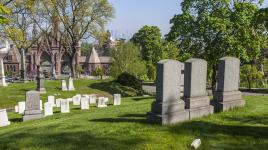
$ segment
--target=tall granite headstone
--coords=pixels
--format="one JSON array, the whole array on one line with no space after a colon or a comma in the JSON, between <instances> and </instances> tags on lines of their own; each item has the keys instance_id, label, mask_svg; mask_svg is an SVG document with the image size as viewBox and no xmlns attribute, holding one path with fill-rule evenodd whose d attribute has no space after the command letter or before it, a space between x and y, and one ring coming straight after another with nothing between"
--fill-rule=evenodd
<instances>
[{"instance_id":1,"label":"tall granite headstone","mask_svg":"<svg viewBox=\"0 0 268 150\"><path fill-rule=\"evenodd\" d=\"M24 113L23 120L24 121L32 120L42 118L43 116L42 112L40 108L40 93L37 91L29 91L27 92L26 93L26 108Z\"/></svg>"},{"instance_id":2,"label":"tall granite headstone","mask_svg":"<svg viewBox=\"0 0 268 150\"><path fill-rule=\"evenodd\" d=\"M37 78L37 91L38 91L43 94L44 93L46 93L46 90L44 85L45 83L45 79L42 73L42 71L40 67L41 66L37 66L37 71L38 69L37 75L38 73Z\"/></svg>"},{"instance_id":3,"label":"tall granite headstone","mask_svg":"<svg viewBox=\"0 0 268 150\"><path fill-rule=\"evenodd\" d=\"M173 60L161 60L157 65L157 78L156 95L156 99L152 104L151 110L152 111L147 114L147 119L150 123L169 124L175 123L187 120L189 119L189 110L186 110L184 101L180 99L181 79L181 64L179 61Z\"/></svg>"},{"instance_id":4,"label":"tall granite headstone","mask_svg":"<svg viewBox=\"0 0 268 150\"><path fill-rule=\"evenodd\" d=\"M6 109L1 109L0 112L0 127L6 126L10 125L10 120L9 122L7 114Z\"/></svg>"},{"instance_id":5,"label":"tall granite headstone","mask_svg":"<svg viewBox=\"0 0 268 150\"><path fill-rule=\"evenodd\" d=\"M61 87L62 91L67 91L68 89L67 88L66 81L65 80L61 80Z\"/></svg>"},{"instance_id":6,"label":"tall granite headstone","mask_svg":"<svg viewBox=\"0 0 268 150\"><path fill-rule=\"evenodd\" d=\"M217 75L216 80L216 90L213 94L213 103L215 107L216 111L226 111L235 107L242 107L246 104L244 100L242 100L241 93L239 90L239 82L240 64L240 60L236 58L232 57L224 57L219 60Z\"/></svg>"},{"instance_id":7,"label":"tall granite headstone","mask_svg":"<svg viewBox=\"0 0 268 150\"><path fill-rule=\"evenodd\" d=\"M206 89L207 73L207 63L205 60L192 58L193 59L190 59L185 62L184 79L184 94L183 99L185 102L186 109L189 109L189 118L191 119L206 116L213 113L214 111L214 107L210 104L210 100L208 96L207 95Z\"/></svg>"}]
</instances>

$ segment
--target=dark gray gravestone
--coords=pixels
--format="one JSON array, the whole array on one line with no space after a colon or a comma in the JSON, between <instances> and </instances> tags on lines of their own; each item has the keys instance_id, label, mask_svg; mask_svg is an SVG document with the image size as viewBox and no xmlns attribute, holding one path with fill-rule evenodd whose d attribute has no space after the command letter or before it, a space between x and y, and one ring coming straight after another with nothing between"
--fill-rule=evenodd
<instances>
[{"instance_id":1,"label":"dark gray gravestone","mask_svg":"<svg viewBox=\"0 0 268 150\"><path fill-rule=\"evenodd\" d=\"M237 89L239 89L239 82L240 64L240 60L236 58L232 57L224 57L219 60L218 68L217 77L216 91L213 94L213 102L216 111L225 111L231 109L235 107L242 107L245 105L245 101L241 99L241 92Z\"/></svg>"},{"instance_id":2,"label":"dark gray gravestone","mask_svg":"<svg viewBox=\"0 0 268 150\"><path fill-rule=\"evenodd\" d=\"M208 96L207 95L206 89L207 73L207 63L205 60L192 58L193 59L190 59L185 62L184 83L184 93L183 100L185 101L186 105L186 109L190 109L190 119L203 117L213 113L214 112L214 108L210 104L210 100Z\"/></svg>"},{"instance_id":3,"label":"dark gray gravestone","mask_svg":"<svg viewBox=\"0 0 268 150\"><path fill-rule=\"evenodd\" d=\"M189 110L185 110L185 103L180 98L180 92L181 80L180 75L181 77L181 64L179 61L173 60L163 60L158 63L157 68L157 78L156 97L156 101L154 101L152 105L151 112L149 112L147 118L150 123L169 124L175 123L187 120L189 119Z\"/></svg>"},{"instance_id":4,"label":"dark gray gravestone","mask_svg":"<svg viewBox=\"0 0 268 150\"><path fill-rule=\"evenodd\" d=\"M44 85L44 81L45 81L44 77L40 68L40 66L37 66L38 71L37 82L37 91L38 91L43 94L44 93L46 93L46 90Z\"/></svg>"},{"instance_id":5,"label":"dark gray gravestone","mask_svg":"<svg viewBox=\"0 0 268 150\"><path fill-rule=\"evenodd\" d=\"M26 108L24 113L23 120L24 121L32 120L42 118L43 116L42 112L40 108L40 93L37 91L29 91L27 92L26 93Z\"/></svg>"}]
</instances>

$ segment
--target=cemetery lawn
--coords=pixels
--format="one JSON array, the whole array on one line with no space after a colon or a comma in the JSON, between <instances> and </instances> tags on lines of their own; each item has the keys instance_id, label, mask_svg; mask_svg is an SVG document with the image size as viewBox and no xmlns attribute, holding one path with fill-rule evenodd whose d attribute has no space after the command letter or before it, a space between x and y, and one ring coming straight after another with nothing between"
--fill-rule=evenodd
<instances>
[{"instance_id":1,"label":"cemetery lawn","mask_svg":"<svg viewBox=\"0 0 268 150\"><path fill-rule=\"evenodd\" d=\"M73 105L70 114L61 114L58 109L54 110L54 116L38 120L21 123L21 116L13 113L8 114L12 124L6 127L0 128L0 150L9 149L44 150L53 149L57 150L62 149L67 150L71 149L86 150L100 149L115 150L149 149L154 150L158 149L169 150L183 150L191 149L190 145L194 138L200 138L202 141L201 150L215 150L226 149L230 150L247 149L258 149L263 150L268 148L268 97L249 96L244 98L246 101L246 107L237 109L227 112L214 114L204 118L168 126L152 125L146 123L146 112L150 111L150 106L153 100L153 97L123 97L121 106L115 106L109 105L108 108L99 109L92 105L89 110L83 111Z\"/></svg>"}]
</instances>

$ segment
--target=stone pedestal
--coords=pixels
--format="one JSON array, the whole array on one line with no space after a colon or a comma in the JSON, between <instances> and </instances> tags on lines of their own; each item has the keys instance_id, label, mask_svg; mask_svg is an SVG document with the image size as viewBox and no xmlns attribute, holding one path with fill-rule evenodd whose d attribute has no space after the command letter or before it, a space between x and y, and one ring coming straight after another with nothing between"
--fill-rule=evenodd
<instances>
[{"instance_id":1,"label":"stone pedestal","mask_svg":"<svg viewBox=\"0 0 268 150\"><path fill-rule=\"evenodd\" d=\"M41 72L40 66L37 66L38 71L37 82L37 92L38 90L41 94L45 94L46 92L46 90L44 86L45 82L44 84L45 80L45 79L43 75L42 74L42 70Z\"/></svg>"},{"instance_id":2,"label":"stone pedestal","mask_svg":"<svg viewBox=\"0 0 268 150\"><path fill-rule=\"evenodd\" d=\"M246 104L244 100L242 100L241 93L238 89L239 89L239 85L240 61L239 59L232 57L224 57L219 60L217 76L216 80L217 84L216 85L216 90L213 94L213 100L212 104L214 105L215 109L215 111L219 112L220 111L226 111L233 108L238 107L242 107Z\"/></svg>"},{"instance_id":3,"label":"stone pedestal","mask_svg":"<svg viewBox=\"0 0 268 150\"><path fill-rule=\"evenodd\" d=\"M151 112L147 113L147 118L148 122L152 123L165 124L171 124L184 121L189 119L189 110L185 110L185 102L180 99L181 73L181 64L179 61L171 60L163 60L158 63L157 68L157 78L156 97L156 101L152 103Z\"/></svg>"},{"instance_id":4,"label":"stone pedestal","mask_svg":"<svg viewBox=\"0 0 268 150\"><path fill-rule=\"evenodd\" d=\"M4 67L3 60L4 59L0 57L0 87L4 87L8 85L7 84L5 80Z\"/></svg>"},{"instance_id":5,"label":"stone pedestal","mask_svg":"<svg viewBox=\"0 0 268 150\"><path fill-rule=\"evenodd\" d=\"M23 120L24 121L32 120L42 118L43 116L42 112L40 108L40 93L37 91L28 91L30 92L26 92L26 108L24 113Z\"/></svg>"},{"instance_id":6,"label":"stone pedestal","mask_svg":"<svg viewBox=\"0 0 268 150\"><path fill-rule=\"evenodd\" d=\"M213 113L214 111L214 107L210 105L210 100L206 92L207 71L207 63L205 60L192 58L193 59L190 59L185 62L184 81L184 94L183 99L185 102L186 109L189 109L189 117L190 119L203 117Z\"/></svg>"},{"instance_id":7,"label":"stone pedestal","mask_svg":"<svg viewBox=\"0 0 268 150\"><path fill-rule=\"evenodd\" d=\"M0 109L0 127L6 126L10 125L10 120L9 122L7 114L6 109L2 109L1 111Z\"/></svg>"}]
</instances>

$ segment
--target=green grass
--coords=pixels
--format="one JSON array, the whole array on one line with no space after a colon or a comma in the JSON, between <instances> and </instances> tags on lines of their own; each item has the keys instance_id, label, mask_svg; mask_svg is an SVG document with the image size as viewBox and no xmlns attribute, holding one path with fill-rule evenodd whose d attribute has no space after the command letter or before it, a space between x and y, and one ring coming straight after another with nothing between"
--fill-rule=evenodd
<instances>
[{"instance_id":1,"label":"green grass","mask_svg":"<svg viewBox=\"0 0 268 150\"><path fill-rule=\"evenodd\" d=\"M60 96L56 96L57 99L57 97L64 98L68 98L73 96L76 94L86 94L95 93L99 95L97 96L103 96L112 97L112 95L116 93L120 93L124 95L125 96L133 96L137 95L137 91L133 89L127 87L121 86L115 83L110 80L102 80L104 81L96 80L76 80L74 81L74 85L76 89L76 91L61 91L61 81L59 80L52 81L50 80L46 80L45 85L47 92L46 94L42 94L40 98L44 101L43 102L47 101L47 97L48 95L61 94ZM8 87L0 87L0 108L7 108L15 106L19 101L24 101L25 99L25 92L31 90L36 90L36 82L30 82L28 83L13 83L8 85Z\"/></svg>"},{"instance_id":2,"label":"green grass","mask_svg":"<svg viewBox=\"0 0 268 150\"><path fill-rule=\"evenodd\" d=\"M53 116L38 120L26 122L21 122L21 115L10 113L8 114L12 124L6 127L0 128L0 150L9 149L35 150L62 149L66 150L73 149L83 150L102 149L112 150L139 149L150 149L154 150L159 149L167 150L172 149L184 150L191 149L190 145L194 138L200 138L202 141L201 150L207 150L230 149L232 150L245 149L263 150L268 148L268 97L256 97L251 96L243 98L246 100L246 107L237 109L227 112L214 114L203 118L168 126L153 125L146 122L146 112L150 111L150 108L153 98L137 97L127 97L123 98L121 106L114 106L110 105L106 108L99 109L92 105L89 110L82 111L77 107L71 106L71 114L61 114L58 109L54 110ZM99 86L108 84L109 81L102 82L98 81L80 81L87 86L78 88L86 88L85 92L89 93L94 92L110 95L110 93L103 90L112 89L113 84L100 90ZM91 88L97 84L99 89ZM61 95L67 97L68 92Z\"/></svg>"}]
</instances>

